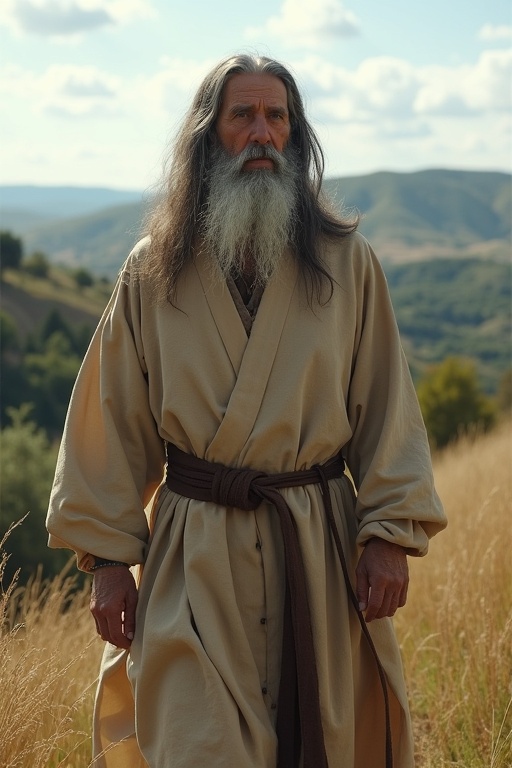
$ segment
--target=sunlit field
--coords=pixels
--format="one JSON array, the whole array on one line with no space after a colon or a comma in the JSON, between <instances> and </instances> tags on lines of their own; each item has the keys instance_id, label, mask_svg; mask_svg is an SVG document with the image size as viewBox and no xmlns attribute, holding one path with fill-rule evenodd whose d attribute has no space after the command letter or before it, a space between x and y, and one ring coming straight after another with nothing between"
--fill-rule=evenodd
<instances>
[{"instance_id":1,"label":"sunlit field","mask_svg":"<svg viewBox=\"0 0 512 768\"><path fill-rule=\"evenodd\" d=\"M512 432L508 423L489 435L473 440L465 439L435 458L436 483L449 519L449 527L431 542L430 554L424 559L410 560L411 582L408 602L395 621L402 647L416 736L418 768L483 768L510 768L512 764L512 517Z\"/></svg>"},{"instance_id":2,"label":"sunlit field","mask_svg":"<svg viewBox=\"0 0 512 768\"><path fill-rule=\"evenodd\" d=\"M435 458L437 486L448 513L450 527L433 541L428 558L411 561L411 584L407 606L397 615L396 625L403 652L417 744L417 768L509 768L512 763L512 540L511 533L512 481L512 443L510 425L505 426L486 436L463 440ZM86 768L90 762L90 730L95 681L102 648L89 615L87 591L73 593L74 579L66 572L48 585L36 579L24 590L5 584L0 606L2 633L0 637L0 761L3 768ZM8 538L3 545L8 552Z\"/></svg>"},{"instance_id":3,"label":"sunlit field","mask_svg":"<svg viewBox=\"0 0 512 768\"><path fill-rule=\"evenodd\" d=\"M80 768L90 765L90 751L91 715L95 685L102 644L93 631L94 624L88 610L88 593L74 593L75 580L64 573L48 585L36 578L24 589L9 588L3 593L0 610L3 629L0 641L0 765L4 768Z\"/></svg>"}]
</instances>

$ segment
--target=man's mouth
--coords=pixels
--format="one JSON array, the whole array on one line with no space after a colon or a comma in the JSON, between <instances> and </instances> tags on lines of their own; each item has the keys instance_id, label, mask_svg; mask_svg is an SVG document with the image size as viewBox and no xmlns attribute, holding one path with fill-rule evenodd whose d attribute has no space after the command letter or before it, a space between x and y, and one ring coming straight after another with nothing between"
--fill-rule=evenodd
<instances>
[{"instance_id":1,"label":"man's mouth","mask_svg":"<svg viewBox=\"0 0 512 768\"><path fill-rule=\"evenodd\" d=\"M274 170L274 162L270 158L264 157L259 158L250 159L245 162L243 166L243 171L254 170Z\"/></svg>"}]
</instances>

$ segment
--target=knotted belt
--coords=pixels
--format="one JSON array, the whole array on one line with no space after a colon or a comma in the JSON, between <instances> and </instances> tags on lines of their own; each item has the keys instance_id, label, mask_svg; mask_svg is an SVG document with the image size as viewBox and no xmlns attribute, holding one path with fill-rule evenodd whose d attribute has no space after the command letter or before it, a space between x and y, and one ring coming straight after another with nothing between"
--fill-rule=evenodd
<instances>
[{"instance_id":1,"label":"knotted belt","mask_svg":"<svg viewBox=\"0 0 512 768\"><path fill-rule=\"evenodd\" d=\"M297 768L302 751L304 768L328 768L320 709L318 679L305 572L296 525L291 511L279 489L320 483L325 510L335 542L350 598L357 612L364 633L376 660L384 696L386 715L386 768L392 768L391 738L387 682L351 584L340 539L333 513L328 480L343 476L345 467L344 460L338 455L322 465L316 465L310 469L269 475L260 471L243 468L232 468L195 457L168 443L166 483L170 490L186 497L249 511L256 509L262 501L267 501L275 507L279 516L284 548L286 581L280 687L277 722L278 750L278 768Z\"/></svg>"}]
</instances>

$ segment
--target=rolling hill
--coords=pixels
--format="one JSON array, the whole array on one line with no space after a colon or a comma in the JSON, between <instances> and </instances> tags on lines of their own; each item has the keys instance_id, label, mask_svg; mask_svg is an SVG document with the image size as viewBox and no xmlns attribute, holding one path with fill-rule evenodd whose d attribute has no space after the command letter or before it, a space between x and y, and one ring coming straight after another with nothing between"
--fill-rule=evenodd
<instances>
[{"instance_id":1,"label":"rolling hill","mask_svg":"<svg viewBox=\"0 0 512 768\"><path fill-rule=\"evenodd\" d=\"M72 267L83 266L95 274L113 278L139 238L144 214L144 207L142 203L132 203L124 205L106 208L90 215L67 219L57 222L47 222L31 229L22 236L26 252L40 250L47 254L52 262Z\"/></svg>"},{"instance_id":2,"label":"rolling hill","mask_svg":"<svg viewBox=\"0 0 512 768\"><path fill-rule=\"evenodd\" d=\"M384 172L365 176L326 180L325 188L341 208L357 208L362 214L360 229L370 239L385 267L402 337L414 375L419 376L427 365L450 355L464 355L477 360L483 383L491 391L511 361L511 297L512 281L510 253L511 219L511 175L506 173L429 170L407 174ZM26 254L38 249L47 254L54 265L83 266L99 277L113 278L139 236L147 203L140 193L78 188L3 188L0 192L5 211L14 212L8 201L39 221L22 234ZM70 323L93 327L106 301L105 284L99 293L78 294L64 278L47 285L27 282L27 276L20 282L6 280L3 287L3 307L13 318L22 334L35 330L51 307L58 308ZM67 216L71 209L77 215Z\"/></svg>"},{"instance_id":3,"label":"rolling hill","mask_svg":"<svg viewBox=\"0 0 512 768\"><path fill-rule=\"evenodd\" d=\"M496 391L501 377L511 364L512 358L512 268L510 263L502 263L492 259L442 257L425 261L385 265L385 270L405 351L414 378L418 379L429 365L450 356L461 356L475 359L482 384L488 392ZM37 337L49 313L57 310L67 323L75 327L85 326L92 332L107 302L111 288L104 280L97 280L94 285L78 291L70 270L53 266L48 279L38 279L21 272L7 270L2 283L2 310L14 321L20 339L25 340L31 335Z\"/></svg>"},{"instance_id":4,"label":"rolling hill","mask_svg":"<svg viewBox=\"0 0 512 768\"><path fill-rule=\"evenodd\" d=\"M357 208L363 215L361 229L369 239L377 244L383 259L398 261L405 260L400 255L408 250L430 249L432 255L477 248L484 243L501 242L505 244L510 241L511 231L512 190L510 174L441 170L428 170L409 174L382 172L363 177L328 180L325 185L328 192L347 206Z\"/></svg>"},{"instance_id":5,"label":"rolling hill","mask_svg":"<svg viewBox=\"0 0 512 768\"><path fill-rule=\"evenodd\" d=\"M511 216L511 175L506 173L441 170L428 170L412 173L381 172L364 176L325 180L325 189L345 208L357 208L362 215L360 229L370 239L383 263L401 263L448 256L476 256L506 261L510 256ZM42 188L26 190L0 187L2 206L2 229L10 228L23 237L27 252L42 250L56 263L85 266L95 274L113 277L140 235L146 205L140 193L124 193L133 196L129 202L115 196L125 194L114 190L89 190L89 196L80 188L67 188L65 192ZM26 212L24 223L15 225L20 209ZM53 210L53 220L49 220L49 209ZM107 208L99 204L109 200ZM98 207L91 211L95 199ZM75 213L68 215L71 206Z\"/></svg>"},{"instance_id":6,"label":"rolling hill","mask_svg":"<svg viewBox=\"0 0 512 768\"><path fill-rule=\"evenodd\" d=\"M451 356L475 359L482 384L489 391L496 390L500 377L512 365L512 264L475 258L440 258L425 261L386 265L385 270L402 340L414 378L420 377L427 366Z\"/></svg>"},{"instance_id":7,"label":"rolling hill","mask_svg":"<svg viewBox=\"0 0 512 768\"><path fill-rule=\"evenodd\" d=\"M141 201L140 191L116 190L99 187L52 187L29 185L0 185L0 210L3 229L9 229L23 234L32 227L48 221L60 220L64 218L89 215L95 213L104 208Z\"/></svg>"}]
</instances>

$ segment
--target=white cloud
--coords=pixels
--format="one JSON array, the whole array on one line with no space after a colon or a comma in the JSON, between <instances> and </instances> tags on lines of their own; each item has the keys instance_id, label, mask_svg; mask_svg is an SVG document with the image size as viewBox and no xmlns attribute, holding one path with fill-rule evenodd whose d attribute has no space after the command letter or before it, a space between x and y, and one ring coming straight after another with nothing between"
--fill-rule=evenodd
<instances>
[{"instance_id":1,"label":"white cloud","mask_svg":"<svg viewBox=\"0 0 512 768\"><path fill-rule=\"evenodd\" d=\"M359 34L359 22L355 14L346 8L342 0L284 0L279 14L269 18L262 27L251 27L246 30L245 37L251 38L269 35L277 38L285 45L292 47L318 48L330 40L354 36Z\"/></svg>"},{"instance_id":2,"label":"white cloud","mask_svg":"<svg viewBox=\"0 0 512 768\"><path fill-rule=\"evenodd\" d=\"M480 155L485 158L492 150L502 152L504 156L510 157L512 146L512 120L510 115L506 114L496 118L489 118L465 123L465 130L461 133L459 146L461 151L466 153L471 156L476 156Z\"/></svg>"},{"instance_id":3,"label":"white cloud","mask_svg":"<svg viewBox=\"0 0 512 768\"><path fill-rule=\"evenodd\" d=\"M503 50L487 51L483 52L477 64L472 70L465 85L467 102L478 110L485 110L508 111L511 106L512 58L512 49Z\"/></svg>"},{"instance_id":4,"label":"white cloud","mask_svg":"<svg viewBox=\"0 0 512 768\"><path fill-rule=\"evenodd\" d=\"M464 120L457 118L430 118L422 123L416 123L417 131L400 132L400 123L379 120L372 123L339 123L317 126L317 130L325 152L328 177L363 174L381 170L407 171L436 167L489 170L510 170L511 142L511 128L508 116L495 117L487 115Z\"/></svg>"},{"instance_id":5,"label":"white cloud","mask_svg":"<svg viewBox=\"0 0 512 768\"><path fill-rule=\"evenodd\" d=\"M419 86L417 73L413 66L402 60L390 57L377 57L364 60L355 71L329 64L315 56L311 56L295 66L299 74L305 80L307 89L313 99L315 109L320 108L322 115L332 119L345 121L349 120L360 121L372 120L378 115L402 119L413 114L413 102Z\"/></svg>"},{"instance_id":6,"label":"white cloud","mask_svg":"<svg viewBox=\"0 0 512 768\"><path fill-rule=\"evenodd\" d=\"M4 0L3 6L0 12L0 23L19 33L38 35L44 37L67 37L91 31L105 26L128 22L136 18L153 16L154 12L149 0Z\"/></svg>"},{"instance_id":7,"label":"white cloud","mask_svg":"<svg viewBox=\"0 0 512 768\"><path fill-rule=\"evenodd\" d=\"M201 61L163 56L160 61L160 68L150 76L138 76L124 88L123 100L128 110L138 112L143 103L145 117L164 122L168 126L176 127L180 123L189 107L194 94L204 77L216 62L214 59Z\"/></svg>"},{"instance_id":8,"label":"white cloud","mask_svg":"<svg viewBox=\"0 0 512 768\"><path fill-rule=\"evenodd\" d=\"M510 86L512 75L512 50L490 50L483 52L475 65L465 65L453 68L443 67L428 67L423 69L421 73L422 86L418 92L414 107L416 112L423 114L442 114L448 116L466 115L470 113L501 112L509 110L511 106Z\"/></svg>"},{"instance_id":9,"label":"white cloud","mask_svg":"<svg viewBox=\"0 0 512 768\"><path fill-rule=\"evenodd\" d=\"M206 75L216 63L215 59L201 61L163 56L160 61L161 69L154 77L161 83L186 93L194 93Z\"/></svg>"},{"instance_id":10,"label":"white cloud","mask_svg":"<svg viewBox=\"0 0 512 768\"><path fill-rule=\"evenodd\" d=\"M92 66L53 65L40 74L10 66L6 67L0 78L1 90L12 98L16 98L21 94L32 106L36 113L70 117L96 116L108 114L112 115L119 111L119 102L120 82L118 78L103 72Z\"/></svg>"},{"instance_id":11,"label":"white cloud","mask_svg":"<svg viewBox=\"0 0 512 768\"><path fill-rule=\"evenodd\" d=\"M128 80L92 66L64 65L52 65L42 72L27 70L8 64L0 73L0 92L12 99L23 99L33 113L64 117L122 117L132 113L139 113L143 104L143 119L154 119L172 123L181 118L200 82L215 62L211 61L200 62L175 58L163 57L160 69L148 76L141 76Z\"/></svg>"},{"instance_id":12,"label":"white cloud","mask_svg":"<svg viewBox=\"0 0 512 768\"><path fill-rule=\"evenodd\" d=\"M505 40L512 40L512 25L493 25L489 23L480 28L478 35L479 39L486 42L491 42Z\"/></svg>"},{"instance_id":13,"label":"white cloud","mask_svg":"<svg viewBox=\"0 0 512 768\"><path fill-rule=\"evenodd\" d=\"M402 60L389 57L379 57L365 60L358 68L354 82L360 100L367 111L392 114L398 118L410 112L411 100L417 89L417 74L412 65Z\"/></svg>"},{"instance_id":14,"label":"white cloud","mask_svg":"<svg viewBox=\"0 0 512 768\"><path fill-rule=\"evenodd\" d=\"M326 152L328 175L358 174L381 168L398 170L432 166L488 168L510 168L511 148L510 87L512 52L501 49L484 51L474 63L458 66L416 67L401 59L386 57L368 58L353 70L334 65L319 56L309 56L294 64L309 103L308 110Z\"/></svg>"},{"instance_id":15,"label":"white cloud","mask_svg":"<svg viewBox=\"0 0 512 768\"><path fill-rule=\"evenodd\" d=\"M512 73L512 50L489 50L483 52L475 64L452 67L444 66L416 67L401 59L389 57L377 57L366 59L354 71L328 63L317 56L309 56L294 66L304 82L313 103L313 110L321 119L363 122L386 118L398 121L435 116L466 116L472 114L500 113L511 108L510 85Z\"/></svg>"}]
</instances>

